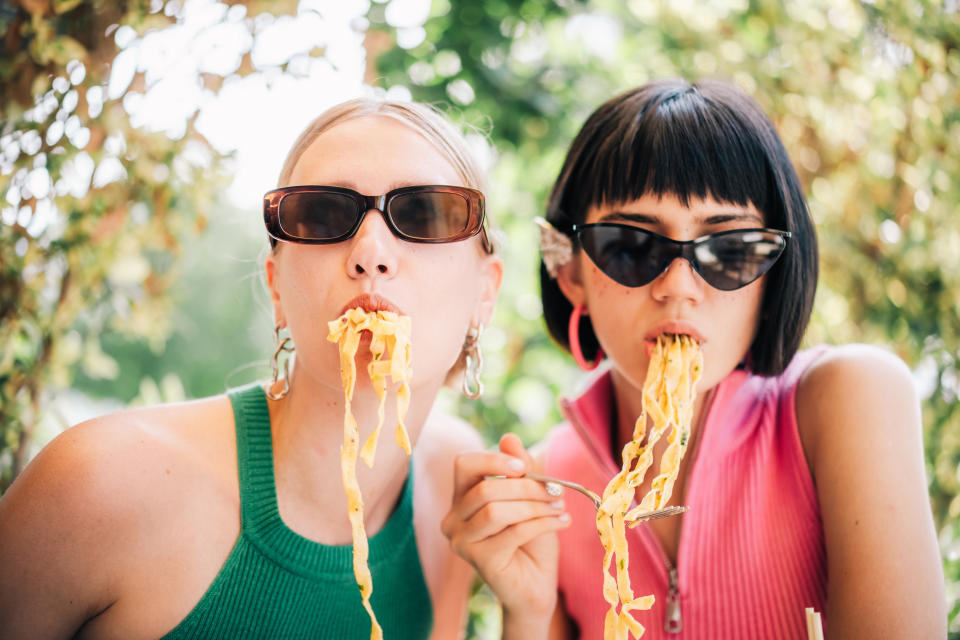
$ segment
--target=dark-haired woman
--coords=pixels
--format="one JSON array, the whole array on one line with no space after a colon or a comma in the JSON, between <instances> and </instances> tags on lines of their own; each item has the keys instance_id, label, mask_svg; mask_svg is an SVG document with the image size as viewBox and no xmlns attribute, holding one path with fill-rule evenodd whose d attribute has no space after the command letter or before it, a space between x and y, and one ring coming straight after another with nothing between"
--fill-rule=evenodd
<instances>
[{"instance_id":1,"label":"dark-haired woman","mask_svg":"<svg viewBox=\"0 0 960 640\"><path fill-rule=\"evenodd\" d=\"M658 81L620 95L598 108L573 142L549 201L541 277L544 312L551 335L586 368L605 360L580 394L561 403L568 421L552 433L534 460L514 436L505 436L498 453L464 455L458 460L454 507L443 523L456 551L475 565L503 602L505 636L601 638L608 606L603 597L600 546L592 504L577 494L552 505L519 467L574 481L600 492L620 468L620 451L632 436L653 341L662 333L688 335L701 345L705 365L697 391L690 442L674 490L674 503L690 507L685 514L628 528L629 572L635 595L654 594L654 608L635 613L650 638L734 640L806 637L805 607L822 611L828 638L942 638L946 634L943 577L925 483L919 402L908 367L889 352L862 344L799 350L814 298L818 257L815 233L796 174L770 120L747 95L723 82ZM665 438L654 450L654 461L664 452ZM636 493L646 495L653 472Z\"/></svg>"}]
</instances>

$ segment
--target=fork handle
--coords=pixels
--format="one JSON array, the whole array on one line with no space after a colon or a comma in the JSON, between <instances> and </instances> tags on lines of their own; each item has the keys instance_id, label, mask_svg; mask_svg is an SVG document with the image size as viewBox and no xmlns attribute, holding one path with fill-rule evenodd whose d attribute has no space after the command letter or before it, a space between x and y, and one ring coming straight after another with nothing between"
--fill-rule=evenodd
<instances>
[{"instance_id":1,"label":"fork handle","mask_svg":"<svg viewBox=\"0 0 960 640\"><path fill-rule=\"evenodd\" d=\"M570 488L583 494L594 502L595 507L599 507L600 501L600 497L589 489L577 483L548 476L532 473L526 473L525 477L538 481L548 483L552 483Z\"/></svg>"},{"instance_id":2,"label":"fork handle","mask_svg":"<svg viewBox=\"0 0 960 640\"><path fill-rule=\"evenodd\" d=\"M583 486L573 482L552 477L534 473L527 472L523 477L546 483L552 483L564 486L576 490L581 491L585 489Z\"/></svg>"}]
</instances>

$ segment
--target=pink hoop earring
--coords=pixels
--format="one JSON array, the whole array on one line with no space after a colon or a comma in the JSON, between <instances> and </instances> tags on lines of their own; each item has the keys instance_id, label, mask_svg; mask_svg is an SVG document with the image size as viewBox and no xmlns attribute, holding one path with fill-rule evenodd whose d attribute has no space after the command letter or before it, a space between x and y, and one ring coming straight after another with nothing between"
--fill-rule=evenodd
<instances>
[{"instance_id":1,"label":"pink hoop earring","mask_svg":"<svg viewBox=\"0 0 960 640\"><path fill-rule=\"evenodd\" d=\"M572 356L580 368L586 371L593 370L600 364L604 357L602 349L598 348L596 360L592 363L587 362L584 357L580 346L579 331L579 324L583 309L583 304L577 304L574 308L571 314L568 327L568 340Z\"/></svg>"}]
</instances>

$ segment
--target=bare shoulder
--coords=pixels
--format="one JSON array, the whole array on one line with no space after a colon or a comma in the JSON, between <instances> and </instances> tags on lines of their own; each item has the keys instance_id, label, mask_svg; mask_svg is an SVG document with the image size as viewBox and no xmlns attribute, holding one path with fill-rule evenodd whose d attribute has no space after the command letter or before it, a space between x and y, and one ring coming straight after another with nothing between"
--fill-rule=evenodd
<instances>
[{"instance_id":1,"label":"bare shoulder","mask_svg":"<svg viewBox=\"0 0 960 640\"><path fill-rule=\"evenodd\" d=\"M66 430L43 448L0 500L0 564L21 573L15 584L0 580L0 593L18 602L9 591L16 587L25 606L48 606L60 600L77 608L76 615L89 617L112 603L116 577L122 573L121 565L134 559L138 545L155 542L157 534L168 529L162 525L183 504L176 499L196 489L199 496L210 495L210 488L222 483L222 472L215 471L218 459L223 456L225 424L233 421L228 400L224 396L195 402L129 410L90 420Z\"/></svg>"},{"instance_id":2,"label":"bare shoulder","mask_svg":"<svg viewBox=\"0 0 960 640\"><path fill-rule=\"evenodd\" d=\"M865 381L875 384L912 384L911 372L903 360L890 351L872 345L862 344L849 344L836 347L828 351L810 366L800 381L799 392L811 387L829 387L835 384L860 384Z\"/></svg>"},{"instance_id":3,"label":"bare shoulder","mask_svg":"<svg viewBox=\"0 0 960 640\"><path fill-rule=\"evenodd\" d=\"M454 482L454 461L459 454L484 449L483 440L474 428L462 419L434 410L429 416L418 439L414 454L415 477L414 518L422 570L431 594L435 613L433 638L460 637L465 619L465 608L470 586L473 579L473 570L463 559L455 555L441 531L440 523L452 505Z\"/></svg>"},{"instance_id":4,"label":"bare shoulder","mask_svg":"<svg viewBox=\"0 0 960 640\"><path fill-rule=\"evenodd\" d=\"M232 414L227 397L220 396L197 401L132 409L89 420L68 429L57 437L39 453L17 484L35 485L35 491L51 488L67 492L71 498L94 497L104 509L118 503L128 504L124 498L142 497L157 489L150 475L161 469L164 475L173 475L176 468L182 469L191 462L198 462L217 448L223 448L227 425L232 425Z\"/></svg>"},{"instance_id":5,"label":"bare shoulder","mask_svg":"<svg viewBox=\"0 0 960 640\"><path fill-rule=\"evenodd\" d=\"M798 429L809 465L822 491L824 479L838 475L840 468L852 473L858 470L868 475L878 473L881 466L891 467L917 463L922 467L922 426L920 404L912 374L906 364L893 353L874 346L855 344L835 348L829 351L809 368L799 382L796 397L796 412Z\"/></svg>"},{"instance_id":6,"label":"bare shoulder","mask_svg":"<svg viewBox=\"0 0 960 640\"><path fill-rule=\"evenodd\" d=\"M47 524L73 518L84 518L87 527L101 523L106 534L133 516L136 522L141 521L141 516L157 512L165 502L152 499L169 490L171 483L194 481L205 473L213 473L217 460L224 456L228 423L232 427L232 413L226 397L216 397L199 401L127 410L86 421L68 429L48 444L29 465L4 496L3 505L12 509L21 503L28 503L31 510L49 510Z\"/></svg>"},{"instance_id":7,"label":"bare shoulder","mask_svg":"<svg viewBox=\"0 0 960 640\"><path fill-rule=\"evenodd\" d=\"M417 446L418 451L426 458L436 462L447 460L452 467L453 458L460 453L483 449L485 445L482 438L473 426L459 417L440 412L434 411L429 416L420 435Z\"/></svg>"},{"instance_id":8,"label":"bare shoulder","mask_svg":"<svg viewBox=\"0 0 960 640\"><path fill-rule=\"evenodd\" d=\"M803 429L819 431L817 425L844 424L846 430L896 428L914 422L919 426L919 401L911 372L905 363L892 352L871 345L851 344L831 349L809 367L799 382L796 397L796 407L798 422ZM896 420L864 421L864 416L882 416L885 413ZM898 419L904 415L917 418L913 420ZM812 433L813 440L817 440L820 433Z\"/></svg>"},{"instance_id":9,"label":"bare shoulder","mask_svg":"<svg viewBox=\"0 0 960 640\"><path fill-rule=\"evenodd\" d=\"M438 523L452 502L454 474L454 461L459 454L483 449L484 445L482 438L472 426L463 419L434 410L429 416L418 439L414 453L417 493L429 500L433 504L429 508Z\"/></svg>"}]
</instances>

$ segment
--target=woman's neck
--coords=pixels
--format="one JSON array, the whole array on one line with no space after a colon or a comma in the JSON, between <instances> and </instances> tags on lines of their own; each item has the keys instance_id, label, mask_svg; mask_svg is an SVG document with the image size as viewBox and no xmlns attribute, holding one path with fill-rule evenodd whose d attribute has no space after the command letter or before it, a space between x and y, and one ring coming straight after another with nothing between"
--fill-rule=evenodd
<instances>
[{"instance_id":1,"label":"woman's neck","mask_svg":"<svg viewBox=\"0 0 960 640\"><path fill-rule=\"evenodd\" d=\"M611 372L612 403L611 412L611 446L613 450L613 459L619 465L621 458L621 452L625 444L633 439L636 421L642 411L642 388L635 386L614 368ZM700 437L700 427L704 421L703 413L709 410L709 402L712 398L712 389L698 389L694 401L694 408L691 424L689 447ZM645 428L649 434L650 423Z\"/></svg>"},{"instance_id":2,"label":"woman's neck","mask_svg":"<svg viewBox=\"0 0 960 640\"><path fill-rule=\"evenodd\" d=\"M345 399L342 388L317 381L295 367L288 394L280 401L270 401L271 426L278 502L283 519L292 529L309 538L329 544L347 544L351 539L342 477L340 456L344 440ZM397 443L395 433L398 424L396 406L396 385L390 385L385 395L383 424L376 449L374 465L371 469L357 456L356 473L364 503L364 519L369 535L379 530L391 515L407 476L409 457ZM359 430L360 449L377 426L380 401L366 376L358 376L350 408ZM404 421L412 446L416 443L439 388L438 385L421 385L411 390L410 406ZM329 517L335 513L345 514L343 518Z\"/></svg>"}]
</instances>

